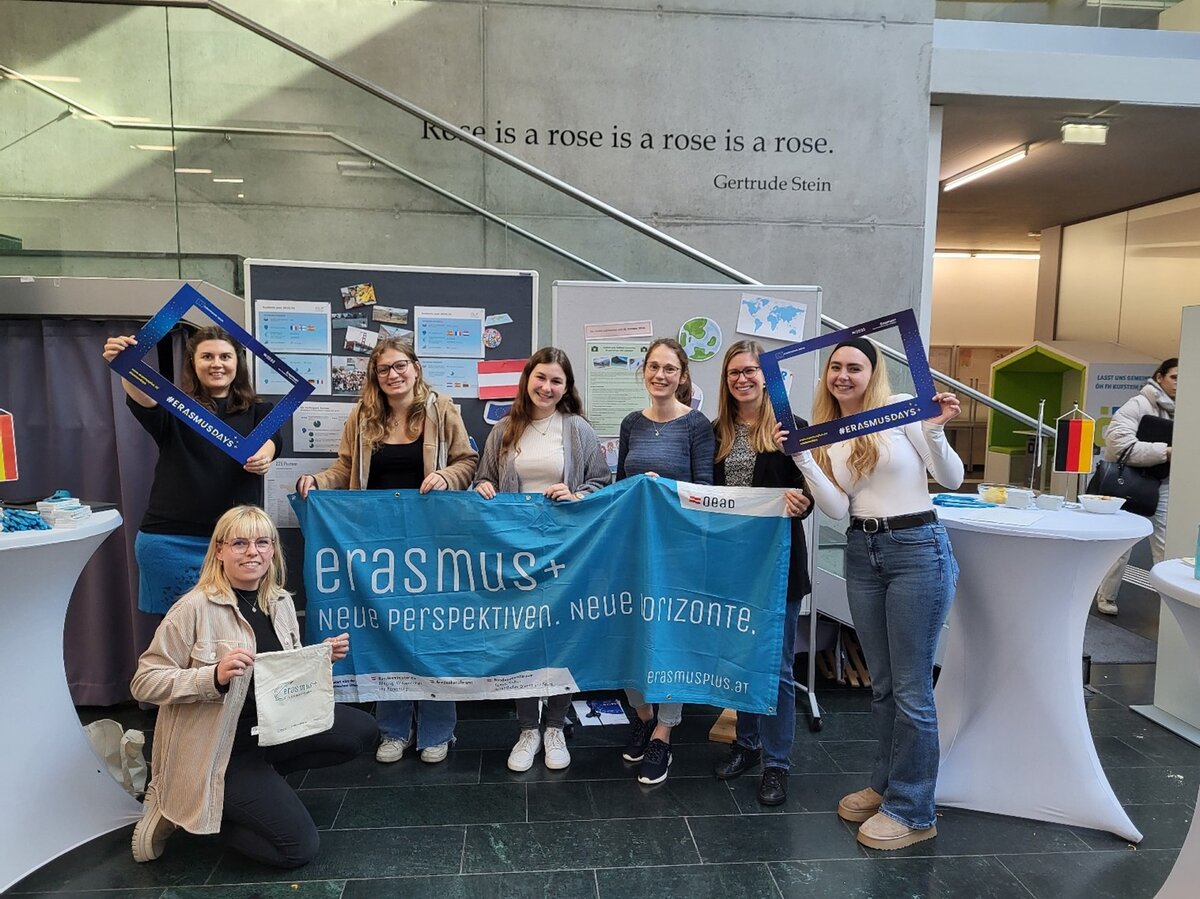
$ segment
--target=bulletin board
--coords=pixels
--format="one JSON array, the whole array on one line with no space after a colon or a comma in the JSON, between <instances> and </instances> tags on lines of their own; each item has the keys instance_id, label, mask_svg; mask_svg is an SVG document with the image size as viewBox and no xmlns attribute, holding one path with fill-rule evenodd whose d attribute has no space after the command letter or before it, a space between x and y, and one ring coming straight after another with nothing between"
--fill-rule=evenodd
<instances>
[{"instance_id":1,"label":"bulletin board","mask_svg":"<svg viewBox=\"0 0 1200 899\"><path fill-rule=\"evenodd\" d=\"M503 368L500 381L515 383L514 367L518 371L536 347L538 275L531 271L461 269L250 259L245 264L247 329L314 385L315 391L282 429L282 445L266 484L265 507L279 526L295 528L296 521L285 499L298 477L325 469L335 455L343 424L360 393L371 348L380 335L414 340L426 379L437 392L450 395L461 408L465 426L480 450L492 425L508 407L504 389L483 388L486 397L480 398L479 363L485 363L484 385L494 383L497 375L487 375L488 369ZM255 369L255 386L262 397L275 400L279 394L269 372Z\"/></svg>"},{"instance_id":2,"label":"bulletin board","mask_svg":"<svg viewBox=\"0 0 1200 899\"><path fill-rule=\"evenodd\" d=\"M553 284L552 342L570 356L585 409L598 435L615 440L619 433L616 425L624 415L649 403L637 368L649 343L656 337L675 337L689 352L689 369L699 397L692 402L710 420L716 417L723 357L727 347L738 340L755 339L768 351L815 337L820 333L821 288L813 286L762 286L585 282L558 281ZM812 394L817 375L818 353L787 360L792 386L790 396L794 413L810 419ZM612 402L605 405L602 381L611 386ZM803 308L802 325L798 326L797 306Z\"/></svg>"}]
</instances>

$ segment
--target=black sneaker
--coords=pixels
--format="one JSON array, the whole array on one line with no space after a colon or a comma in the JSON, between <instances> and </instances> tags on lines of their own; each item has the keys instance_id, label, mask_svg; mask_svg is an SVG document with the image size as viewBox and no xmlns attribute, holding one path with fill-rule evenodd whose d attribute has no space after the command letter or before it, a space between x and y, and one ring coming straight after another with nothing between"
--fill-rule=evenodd
<instances>
[{"instance_id":1,"label":"black sneaker","mask_svg":"<svg viewBox=\"0 0 1200 899\"><path fill-rule=\"evenodd\" d=\"M670 744L660 740L655 739L650 741L645 751L642 761L638 778L639 783L650 785L661 783L667 778L669 767L672 761L672 753Z\"/></svg>"},{"instance_id":2,"label":"black sneaker","mask_svg":"<svg viewBox=\"0 0 1200 899\"><path fill-rule=\"evenodd\" d=\"M788 771L780 767L768 766L763 771L757 796L758 802L765 806L776 806L784 804L787 798Z\"/></svg>"},{"instance_id":3,"label":"black sneaker","mask_svg":"<svg viewBox=\"0 0 1200 899\"><path fill-rule=\"evenodd\" d=\"M761 749L752 750L734 742L730 749L730 754L723 760L717 764L714 770L715 777L720 780L729 780L737 777L760 763L762 754Z\"/></svg>"},{"instance_id":4,"label":"black sneaker","mask_svg":"<svg viewBox=\"0 0 1200 899\"><path fill-rule=\"evenodd\" d=\"M622 754L623 759L628 762L638 762L642 760L652 733L656 725L656 720L644 721L635 716L631 722L629 740Z\"/></svg>"}]
</instances>

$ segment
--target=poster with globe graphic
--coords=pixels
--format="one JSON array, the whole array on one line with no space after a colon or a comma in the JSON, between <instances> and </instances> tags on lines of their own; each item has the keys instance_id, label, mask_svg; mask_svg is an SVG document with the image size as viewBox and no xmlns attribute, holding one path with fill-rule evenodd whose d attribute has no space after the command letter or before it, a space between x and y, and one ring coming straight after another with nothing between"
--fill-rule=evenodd
<instances>
[{"instance_id":1,"label":"poster with globe graphic","mask_svg":"<svg viewBox=\"0 0 1200 899\"><path fill-rule=\"evenodd\" d=\"M715 358L722 348L722 332L720 327L713 319L701 316L688 319L680 328L678 340L690 362L703 362Z\"/></svg>"}]
</instances>

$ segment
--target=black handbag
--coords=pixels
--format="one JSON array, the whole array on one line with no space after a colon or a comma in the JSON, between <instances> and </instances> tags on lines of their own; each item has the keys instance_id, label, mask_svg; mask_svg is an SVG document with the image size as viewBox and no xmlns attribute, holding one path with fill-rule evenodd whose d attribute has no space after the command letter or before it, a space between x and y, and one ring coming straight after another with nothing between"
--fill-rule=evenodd
<instances>
[{"instance_id":1,"label":"black handbag","mask_svg":"<svg viewBox=\"0 0 1200 899\"><path fill-rule=\"evenodd\" d=\"M1100 460L1086 488L1088 494L1123 497L1126 501L1121 509L1151 518L1157 510L1161 481L1149 474L1147 469L1130 465L1125 461L1133 446L1129 446L1116 462Z\"/></svg>"}]
</instances>

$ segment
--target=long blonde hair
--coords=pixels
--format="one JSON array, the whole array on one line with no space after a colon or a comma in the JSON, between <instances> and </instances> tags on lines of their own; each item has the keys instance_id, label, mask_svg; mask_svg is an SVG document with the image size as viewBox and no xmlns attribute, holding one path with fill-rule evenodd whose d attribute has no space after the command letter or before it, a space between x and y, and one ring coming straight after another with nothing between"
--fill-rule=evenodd
<instances>
[{"instance_id":1,"label":"long blonde hair","mask_svg":"<svg viewBox=\"0 0 1200 899\"><path fill-rule=\"evenodd\" d=\"M738 403L732 396L728 379L728 371L732 359L739 354L751 354L757 364L764 349L757 341L743 340L734 343L727 350L723 359L721 375L722 383L719 398L715 430L716 442L715 461L719 462L725 459L731 451L736 434ZM764 388L755 421L751 426L748 437L751 448L757 453L769 453L778 448L774 441L775 419L769 399Z\"/></svg>"},{"instance_id":2,"label":"long blonde hair","mask_svg":"<svg viewBox=\"0 0 1200 899\"><path fill-rule=\"evenodd\" d=\"M358 420L360 436L369 451L373 453L384 440L392 423L392 412L386 396L378 382L378 359L386 350L394 350L404 355L415 368L415 380L412 393L412 403L407 413L405 427L408 439L415 440L421 433L424 427L427 399L433 392L423 377L423 370L412 343L398 338L386 338L379 341L369 357L366 376L359 402Z\"/></svg>"},{"instance_id":3,"label":"long blonde hair","mask_svg":"<svg viewBox=\"0 0 1200 899\"><path fill-rule=\"evenodd\" d=\"M257 605L264 613L268 612L270 603L288 595L284 588L286 577L286 567L276 527L263 509L252 505L241 505L226 511L217 521L201 567L199 579L195 589L232 596L234 589L218 556L220 546L236 538L255 539L268 536L273 542L274 549L268 571L259 584Z\"/></svg>"},{"instance_id":4,"label":"long blonde hair","mask_svg":"<svg viewBox=\"0 0 1200 899\"><path fill-rule=\"evenodd\" d=\"M883 440L879 431L849 439L851 449L847 465L855 482L870 475L878 463ZM892 393L885 362L880 355L873 365L863 398L863 411L886 405ZM827 422L843 416L839 403L828 390L828 374L833 354L831 353L824 366L813 404L813 424ZM823 446L812 451L814 458L830 480L835 480L827 448Z\"/></svg>"}]
</instances>

